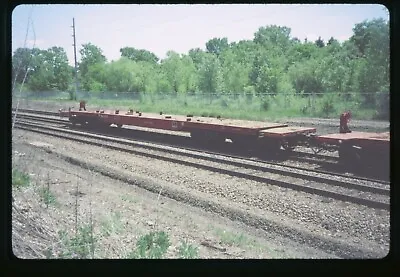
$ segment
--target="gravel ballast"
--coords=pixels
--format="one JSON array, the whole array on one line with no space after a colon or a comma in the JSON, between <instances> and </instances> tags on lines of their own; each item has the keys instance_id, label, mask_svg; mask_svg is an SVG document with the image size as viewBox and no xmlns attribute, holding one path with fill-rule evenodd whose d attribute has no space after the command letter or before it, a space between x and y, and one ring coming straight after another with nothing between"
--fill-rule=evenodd
<instances>
[{"instance_id":1,"label":"gravel ballast","mask_svg":"<svg viewBox=\"0 0 400 277\"><path fill-rule=\"evenodd\" d=\"M130 176L134 179L143 176L149 177L155 182L166 182L182 191L190 192L192 196L203 194L215 199L215 203L220 203L226 206L237 206L238 210L254 212L256 216L267 218L277 217L288 226L292 225L294 230L300 228L310 233L314 233L327 239L347 241L349 246L349 253L341 253L345 257L358 256L356 255L371 257L375 255L383 256L388 252L389 232L389 212L367 208L352 204L331 200L260 183L195 169L166 162L157 161L142 157L93 147L46 137L46 142L53 145L48 151L70 157L83 163L87 161L98 166L106 166L110 172L120 172ZM29 132L30 141L38 141L44 137ZM353 253L355 245L362 245L360 253ZM244 218L239 221L246 221Z\"/></svg>"}]
</instances>

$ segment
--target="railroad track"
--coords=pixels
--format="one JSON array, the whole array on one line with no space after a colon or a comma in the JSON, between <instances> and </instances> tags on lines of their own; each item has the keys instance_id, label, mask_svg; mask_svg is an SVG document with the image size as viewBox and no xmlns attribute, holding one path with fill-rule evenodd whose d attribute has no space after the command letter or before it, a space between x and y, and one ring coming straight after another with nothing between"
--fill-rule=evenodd
<instances>
[{"instance_id":1,"label":"railroad track","mask_svg":"<svg viewBox=\"0 0 400 277\"><path fill-rule=\"evenodd\" d=\"M343 173L346 171L339 165L337 156L333 156L293 151L281 151L280 156L273 156L267 157L268 161L264 158L254 157L253 153L247 151L233 146L229 143L225 143L221 145L200 145L191 141L187 136L167 134L157 132L141 131L139 126L139 129L123 128L119 129L115 128L110 128L106 131L102 130L99 133L94 130L90 130L91 133L112 135L114 137L120 137L129 139L134 138L135 141L152 142L168 146L172 146L195 151L201 150L206 153L223 155L233 158L246 158L259 162L277 165L283 165L294 170L306 169L311 172L318 174L334 173L336 176L345 178L353 176L360 180L370 182L382 182L389 185L388 176L378 176L372 171L365 171L360 174L350 173ZM18 118L45 122L70 126L71 129L89 131L78 126L72 126L68 119L63 119L59 118L58 113L43 111L38 111L39 115L33 114L34 110L19 110ZM298 165L300 161L302 165Z\"/></svg>"},{"instance_id":2,"label":"railroad track","mask_svg":"<svg viewBox=\"0 0 400 277\"><path fill-rule=\"evenodd\" d=\"M300 161L305 161L308 159L321 162L322 161L327 161L332 163L338 161L338 157L336 156L326 155L315 153L309 153L301 151L292 151L293 155L289 156L293 159L296 159ZM25 109L18 109L19 114L20 113L26 113L31 114L31 118L33 118L37 116L38 115L44 115L56 117L60 117L58 112L53 112L37 110ZM29 116L30 115L22 114L21 116L25 117L25 118ZM15 109L12 109L13 114L15 111ZM64 119L64 121L70 122L68 120Z\"/></svg>"},{"instance_id":3,"label":"railroad track","mask_svg":"<svg viewBox=\"0 0 400 277\"><path fill-rule=\"evenodd\" d=\"M43 122L61 126L62 125L70 125L70 124L69 120L52 118L40 116L36 116L21 114L19 114L17 118L18 121L19 119L28 120L34 122Z\"/></svg>"},{"instance_id":4,"label":"railroad track","mask_svg":"<svg viewBox=\"0 0 400 277\"><path fill-rule=\"evenodd\" d=\"M52 136L110 149L143 156L193 167L268 184L338 200L349 202L379 209L390 210L389 200L390 188L388 183L350 177L345 177L331 174L285 166L267 162L263 162L223 155L167 146L112 137L91 133L67 129L30 121L19 117L16 123L17 128ZM285 181L281 180L285 175Z\"/></svg>"},{"instance_id":5,"label":"railroad track","mask_svg":"<svg viewBox=\"0 0 400 277\"><path fill-rule=\"evenodd\" d=\"M18 112L21 113L28 113L40 115L58 116L59 116L59 114L58 112L44 111L39 110L25 109L18 109ZM12 113L13 113L17 110L14 108L12 108Z\"/></svg>"},{"instance_id":6,"label":"railroad track","mask_svg":"<svg viewBox=\"0 0 400 277\"><path fill-rule=\"evenodd\" d=\"M282 166L282 165L289 169L296 170L304 170L304 164L302 167L290 165L280 162L275 162L267 161L255 158L249 158L244 156L242 152L236 155L229 155L231 149L225 149L225 151L221 151L221 149L209 151L201 149L202 152L208 154L212 155L216 154L225 156L230 158L239 159L247 158L249 161L272 165ZM148 142L152 142L159 143L165 146L172 146L177 147L180 149L194 151L199 151L199 145L191 146L190 139L188 144L187 141L178 141L165 142L165 138L163 137L159 140L153 140L147 137L142 140L129 133L130 134L121 136L117 133L116 136L112 135L112 137L121 138L125 138L130 139L134 136L135 141ZM32 123L39 122L44 122L52 124L54 126L71 126L68 120L53 119L49 119L44 117L30 116L21 115L19 118L26 120ZM380 180L369 178L357 176L357 181L373 182L377 183L381 183L389 186L390 183L384 180ZM315 174L332 174L332 172L315 169L307 168L306 170ZM350 178L351 176L345 174L335 173L335 176L345 178ZM97 132L92 129L90 133L101 135L105 134L103 131ZM340 182L332 179L331 184L340 186ZM80 127L76 127L73 129L87 132L88 130ZM295 175L297 175L294 171L287 174ZM185 143L189 146L181 146L185 144ZM113 129L118 130L117 127ZM108 132L107 135L111 135ZM319 181L318 179L315 181Z\"/></svg>"}]
</instances>

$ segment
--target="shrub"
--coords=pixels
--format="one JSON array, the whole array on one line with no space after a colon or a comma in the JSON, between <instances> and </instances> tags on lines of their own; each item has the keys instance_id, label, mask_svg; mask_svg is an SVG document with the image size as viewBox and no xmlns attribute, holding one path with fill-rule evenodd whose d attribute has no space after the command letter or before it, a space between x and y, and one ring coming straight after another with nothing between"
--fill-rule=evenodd
<instances>
[{"instance_id":1,"label":"shrub","mask_svg":"<svg viewBox=\"0 0 400 277\"><path fill-rule=\"evenodd\" d=\"M319 114L322 116L328 117L331 114L335 112L335 107L334 103L336 99L335 98L333 94L330 94L326 93L318 102L320 106Z\"/></svg>"},{"instance_id":2,"label":"shrub","mask_svg":"<svg viewBox=\"0 0 400 277\"><path fill-rule=\"evenodd\" d=\"M39 193L41 200L47 205L51 204L55 204L56 202L56 198L54 194L52 193L48 187L44 188L40 188Z\"/></svg>"},{"instance_id":3,"label":"shrub","mask_svg":"<svg viewBox=\"0 0 400 277\"><path fill-rule=\"evenodd\" d=\"M59 234L60 240L61 238L62 248L61 253L59 253L58 257L61 258L85 259L89 257L90 253L94 253L95 245L98 239L94 237L92 227L89 223L88 225L83 225L79 227L78 233L74 237L69 237L66 231L60 231Z\"/></svg>"},{"instance_id":4,"label":"shrub","mask_svg":"<svg viewBox=\"0 0 400 277\"><path fill-rule=\"evenodd\" d=\"M12 172L12 186L19 188L29 186L30 182L30 180L29 175L17 169L13 169Z\"/></svg>"},{"instance_id":5,"label":"shrub","mask_svg":"<svg viewBox=\"0 0 400 277\"><path fill-rule=\"evenodd\" d=\"M165 232L161 231L162 232L150 232L150 233L140 237L136 244L136 251L135 251L128 255L128 258L136 258L157 259L161 259L167 251L170 245L169 237Z\"/></svg>"},{"instance_id":6,"label":"shrub","mask_svg":"<svg viewBox=\"0 0 400 277\"><path fill-rule=\"evenodd\" d=\"M110 236L112 233L116 233L116 234L120 233L123 229L124 226L121 220L121 215L119 211L112 213L111 218L110 220L103 221L101 224L102 230L102 234L106 237ZM128 198L124 198L123 200L126 199Z\"/></svg>"},{"instance_id":7,"label":"shrub","mask_svg":"<svg viewBox=\"0 0 400 277\"><path fill-rule=\"evenodd\" d=\"M325 100L323 103L322 109L322 113L326 116L327 116L335 111L334 106L332 102L328 100Z\"/></svg>"},{"instance_id":8,"label":"shrub","mask_svg":"<svg viewBox=\"0 0 400 277\"><path fill-rule=\"evenodd\" d=\"M193 259L198 257L198 249L197 247L187 243L186 241L182 241L181 244L178 249L179 253L179 257L183 259Z\"/></svg>"},{"instance_id":9,"label":"shrub","mask_svg":"<svg viewBox=\"0 0 400 277\"><path fill-rule=\"evenodd\" d=\"M390 116L390 97L389 93L385 92L380 92L382 93L378 93L376 97L377 99L377 105L375 118L378 119L380 119L389 120Z\"/></svg>"},{"instance_id":10,"label":"shrub","mask_svg":"<svg viewBox=\"0 0 400 277\"><path fill-rule=\"evenodd\" d=\"M224 108L228 107L228 104L225 99L220 99L219 103L220 101L219 105L220 103L220 106Z\"/></svg>"},{"instance_id":11,"label":"shrub","mask_svg":"<svg viewBox=\"0 0 400 277\"><path fill-rule=\"evenodd\" d=\"M264 98L261 103L261 110L264 111L268 111L270 107L270 103L268 99Z\"/></svg>"},{"instance_id":12,"label":"shrub","mask_svg":"<svg viewBox=\"0 0 400 277\"><path fill-rule=\"evenodd\" d=\"M307 115L309 112L309 106L307 105L303 106L301 109L301 113L305 115Z\"/></svg>"}]
</instances>

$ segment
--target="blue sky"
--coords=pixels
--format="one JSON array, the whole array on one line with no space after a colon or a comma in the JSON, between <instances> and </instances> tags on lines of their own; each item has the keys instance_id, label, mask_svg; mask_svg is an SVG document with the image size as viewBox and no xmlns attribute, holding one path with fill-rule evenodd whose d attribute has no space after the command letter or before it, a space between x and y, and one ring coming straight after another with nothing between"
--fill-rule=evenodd
<instances>
[{"instance_id":1,"label":"blue sky","mask_svg":"<svg viewBox=\"0 0 400 277\"><path fill-rule=\"evenodd\" d=\"M167 51L172 50L179 53L186 53L193 48L205 49L206 42L215 37L227 37L229 42L252 38L259 27L274 24L291 28L291 37L297 37L303 41L306 37L313 42L319 36L326 41L332 36L341 41L347 40L351 36L354 25L363 21L381 17L389 20L388 10L382 5L349 4L331 5L289 5L268 4L234 5L132 5L54 5L21 5L16 7L12 14L12 51L24 46L29 16L31 16L31 23L28 32L26 47L31 48L35 40L35 46L41 49L45 49L55 46L63 47L67 53L69 63L73 65L74 57L72 31L72 19L75 18L77 46L77 59L80 60L79 49L82 44L90 42L101 48L108 61L117 60L120 56L119 49L126 46L152 51L161 59L165 57Z\"/></svg>"}]
</instances>

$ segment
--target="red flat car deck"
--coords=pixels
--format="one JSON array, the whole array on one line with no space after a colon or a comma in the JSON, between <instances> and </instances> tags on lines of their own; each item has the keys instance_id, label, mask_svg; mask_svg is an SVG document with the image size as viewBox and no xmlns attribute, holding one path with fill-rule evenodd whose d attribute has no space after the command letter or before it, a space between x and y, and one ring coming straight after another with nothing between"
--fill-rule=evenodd
<instances>
[{"instance_id":1,"label":"red flat car deck","mask_svg":"<svg viewBox=\"0 0 400 277\"><path fill-rule=\"evenodd\" d=\"M151 113L121 113L116 114L115 111L71 111L69 114L88 119L99 117L105 122L110 124L125 125L130 125L142 127L178 131L184 131L188 132L195 131L213 131L228 134L232 134L267 137L280 138L301 134L305 134L316 131L316 128L290 127L286 124L257 121L250 121L230 119L225 119L202 117L192 117L176 115L163 115ZM69 112L62 112L62 116L68 116Z\"/></svg>"},{"instance_id":2,"label":"red flat car deck","mask_svg":"<svg viewBox=\"0 0 400 277\"><path fill-rule=\"evenodd\" d=\"M338 145L344 142L350 142L361 146L372 145L384 145L388 146L390 142L390 132L381 133L377 133L355 132L349 133L342 133L323 135L315 138L320 142L334 145Z\"/></svg>"},{"instance_id":3,"label":"red flat car deck","mask_svg":"<svg viewBox=\"0 0 400 277\"><path fill-rule=\"evenodd\" d=\"M390 141L390 134L389 132L383 133L378 133L356 132L352 132L350 133L341 133L322 135L317 137L316 139L322 142L325 142L333 144L337 144L342 143L339 141L358 140L366 139L369 140L379 140Z\"/></svg>"},{"instance_id":4,"label":"red flat car deck","mask_svg":"<svg viewBox=\"0 0 400 277\"><path fill-rule=\"evenodd\" d=\"M269 129L260 131L261 134L265 137L278 137L280 138L285 137L289 137L301 134L305 134L314 133L316 132L316 128L301 127L285 126L287 127L283 127L273 128Z\"/></svg>"}]
</instances>

